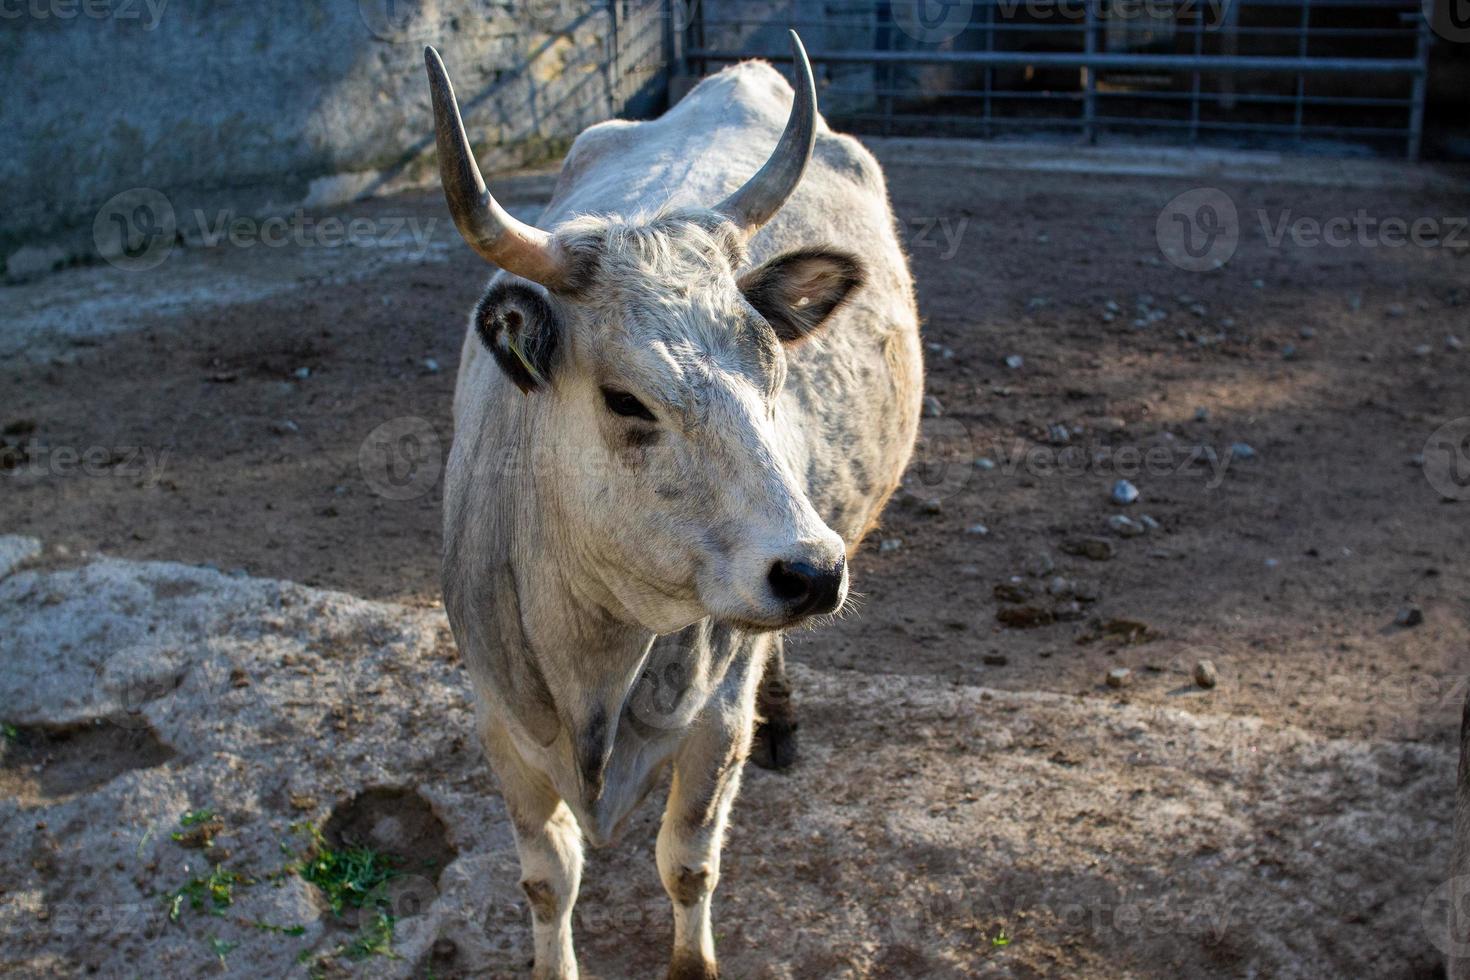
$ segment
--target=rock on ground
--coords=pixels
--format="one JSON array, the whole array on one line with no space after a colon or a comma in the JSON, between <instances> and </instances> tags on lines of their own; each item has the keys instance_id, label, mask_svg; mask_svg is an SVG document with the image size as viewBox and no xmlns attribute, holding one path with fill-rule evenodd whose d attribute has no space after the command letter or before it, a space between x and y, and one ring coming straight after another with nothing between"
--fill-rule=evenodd
<instances>
[{"instance_id":1,"label":"rock on ground","mask_svg":"<svg viewBox=\"0 0 1470 980\"><path fill-rule=\"evenodd\" d=\"M524 976L532 953L508 819L476 747L468 686L441 613L180 565L102 560L73 570L17 573L0 582L0 702L7 725L0 780L0 973L22 975L303 976L311 963L330 976ZM751 770L735 812L716 903L716 936L727 975L752 978L1067 975L1369 976L1432 968L1437 920L1429 897L1448 861L1455 759L1444 749L1410 743L1333 740L1251 718L1200 716L1176 709L1045 693L1007 693L930 678L815 670L792 664L806 755L788 775ZM660 974L672 930L652 858L660 808L650 800L621 844L590 854L576 921L585 976L624 977ZM295 822L357 827L406 862L390 897L395 957L346 955L359 932L326 910L315 888L285 870L304 844ZM182 905L177 923L168 921L166 896L218 864L246 878L217 916ZM222 825L204 851L174 839L182 813L209 807Z\"/></svg>"},{"instance_id":2,"label":"rock on ground","mask_svg":"<svg viewBox=\"0 0 1470 980\"><path fill-rule=\"evenodd\" d=\"M41 542L33 537L17 535L0 535L0 578L10 574L20 565L41 552Z\"/></svg>"}]
</instances>

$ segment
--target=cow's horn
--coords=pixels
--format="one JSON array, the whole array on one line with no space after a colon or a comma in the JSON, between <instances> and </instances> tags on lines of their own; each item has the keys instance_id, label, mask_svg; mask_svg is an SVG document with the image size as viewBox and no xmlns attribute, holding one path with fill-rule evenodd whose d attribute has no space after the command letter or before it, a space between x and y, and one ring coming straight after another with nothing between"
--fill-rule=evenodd
<instances>
[{"instance_id":1,"label":"cow's horn","mask_svg":"<svg viewBox=\"0 0 1470 980\"><path fill-rule=\"evenodd\" d=\"M566 280L565 263L550 233L517 220L503 209L486 188L467 137L451 83L439 55L432 47L425 47L425 60L432 97L441 180L452 218L465 241L485 259L514 274L554 289Z\"/></svg>"},{"instance_id":2,"label":"cow's horn","mask_svg":"<svg viewBox=\"0 0 1470 980\"><path fill-rule=\"evenodd\" d=\"M786 127L774 152L758 173L715 209L730 218L750 236L776 214L797 187L811 158L816 137L816 92L812 70L804 47L795 30L790 32L796 69L795 99Z\"/></svg>"}]
</instances>

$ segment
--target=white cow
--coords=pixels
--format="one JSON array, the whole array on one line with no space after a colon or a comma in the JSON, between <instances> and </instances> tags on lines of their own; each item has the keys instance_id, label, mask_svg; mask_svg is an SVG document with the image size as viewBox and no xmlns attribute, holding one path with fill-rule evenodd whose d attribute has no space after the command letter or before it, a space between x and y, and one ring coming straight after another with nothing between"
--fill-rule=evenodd
<instances>
[{"instance_id":1,"label":"white cow","mask_svg":"<svg viewBox=\"0 0 1470 980\"><path fill-rule=\"evenodd\" d=\"M475 687L481 736L513 821L533 921L536 977L576 977L571 924L586 842L611 842L671 762L672 781L657 847L658 870L675 909L672 977L716 977L710 910L725 821L750 749L762 672L780 653L780 630L839 609L847 596L847 561L897 485L914 445L922 391L922 365L912 284L879 165L856 140L830 132L818 114L811 68L795 34L797 90L767 63L742 63L704 81L658 121L601 123L576 139L540 230L511 218L486 190L468 144L450 83L437 53L427 50L443 186L456 224L472 248L500 268L471 317L455 394L455 437L446 476L444 586L447 611Z\"/></svg>"}]
</instances>

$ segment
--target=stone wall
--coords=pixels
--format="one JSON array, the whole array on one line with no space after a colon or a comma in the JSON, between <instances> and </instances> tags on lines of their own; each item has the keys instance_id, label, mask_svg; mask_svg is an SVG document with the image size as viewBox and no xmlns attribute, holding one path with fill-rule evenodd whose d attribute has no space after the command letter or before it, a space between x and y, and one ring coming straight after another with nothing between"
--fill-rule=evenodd
<instances>
[{"instance_id":1,"label":"stone wall","mask_svg":"<svg viewBox=\"0 0 1470 980\"><path fill-rule=\"evenodd\" d=\"M244 0L0 0L0 75L7 83L0 105L0 269L12 281L124 247L130 224L161 221L166 206L184 239L198 234L196 214L275 215L424 183L433 177L431 116L422 60L424 43L437 46L451 72L483 169L491 171L530 165L560 154L582 128L612 116L657 113L666 101L666 24L661 0L301 0L273 3Z\"/></svg>"}]
</instances>

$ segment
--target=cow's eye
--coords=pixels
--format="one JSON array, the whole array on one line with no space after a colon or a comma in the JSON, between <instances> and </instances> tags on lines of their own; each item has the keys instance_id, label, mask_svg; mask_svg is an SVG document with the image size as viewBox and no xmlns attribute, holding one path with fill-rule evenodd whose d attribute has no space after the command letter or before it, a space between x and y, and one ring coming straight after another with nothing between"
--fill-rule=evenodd
<instances>
[{"instance_id":1,"label":"cow's eye","mask_svg":"<svg viewBox=\"0 0 1470 980\"><path fill-rule=\"evenodd\" d=\"M607 409L618 416L644 419L651 422L656 420L654 414L633 395L623 391L603 387L602 392Z\"/></svg>"}]
</instances>

